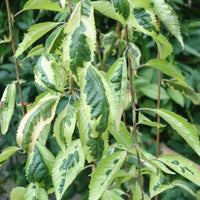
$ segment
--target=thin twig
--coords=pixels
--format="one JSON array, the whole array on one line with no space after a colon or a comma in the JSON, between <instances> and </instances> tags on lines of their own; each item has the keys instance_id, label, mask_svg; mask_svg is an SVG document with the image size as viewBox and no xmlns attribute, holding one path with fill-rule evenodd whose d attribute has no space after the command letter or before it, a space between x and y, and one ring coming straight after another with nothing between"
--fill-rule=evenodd
<instances>
[{"instance_id":1,"label":"thin twig","mask_svg":"<svg viewBox=\"0 0 200 200\"><path fill-rule=\"evenodd\" d=\"M16 51L15 48L15 43L13 35L12 26L12 19L10 7L9 2L9 0L6 0L6 4L8 16L9 30L11 43L12 47L13 54L14 56ZM15 65L16 75L17 83L19 91L21 106L23 117L25 114L25 109L23 99L21 86L20 81L19 68L19 64L16 58L14 59Z\"/></svg>"},{"instance_id":2,"label":"thin twig","mask_svg":"<svg viewBox=\"0 0 200 200\"><path fill-rule=\"evenodd\" d=\"M162 71L158 70L158 86L157 101L157 109L161 108L160 107L160 102L161 86L161 72ZM160 145L160 127L157 127L157 131L156 144L156 156L159 157ZM159 17L158 19L158 23L159 31L161 31L161 22ZM157 52L157 56L158 60L160 57L160 53L158 48ZM157 123L160 123L160 117L161 116L157 115ZM155 200L158 200L158 195L156 195ZM159 169L157 167L157 174L159 173Z\"/></svg>"},{"instance_id":3,"label":"thin twig","mask_svg":"<svg viewBox=\"0 0 200 200\"><path fill-rule=\"evenodd\" d=\"M118 42L118 57L119 59L121 55L120 42L121 44L121 40L120 37L121 39L120 34L120 23L118 20L117 24L117 28Z\"/></svg>"},{"instance_id":4,"label":"thin twig","mask_svg":"<svg viewBox=\"0 0 200 200\"><path fill-rule=\"evenodd\" d=\"M141 191L142 199L143 200L144 200L144 193L142 180L141 169L141 162L140 155L137 149L138 145L137 125L136 122L136 110L135 99L133 91L133 82L132 78L133 72L131 65L131 61L129 56L128 55L128 59L129 77L130 90L131 100L132 107L133 123L134 135L136 150L137 157L138 171L138 178ZM125 30L126 38L126 47L127 51L125 52L128 52L129 46L128 32L128 28L126 24Z\"/></svg>"},{"instance_id":5,"label":"thin twig","mask_svg":"<svg viewBox=\"0 0 200 200\"><path fill-rule=\"evenodd\" d=\"M25 11L23 10L18 11L16 14L13 15L14 18L23 12Z\"/></svg>"},{"instance_id":6,"label":"thin twig","mask_svg":"<svg viewBox=\"0 0 200 200\"><path fill-rule=\"evenodd\" d=\"M104 71L104 67L103 62L101 57L100 48L99 46L97 36L96 38L96 48L98 56L99 61L100 63L100 67L102 71Z\"/></svg>"}]
</instances>

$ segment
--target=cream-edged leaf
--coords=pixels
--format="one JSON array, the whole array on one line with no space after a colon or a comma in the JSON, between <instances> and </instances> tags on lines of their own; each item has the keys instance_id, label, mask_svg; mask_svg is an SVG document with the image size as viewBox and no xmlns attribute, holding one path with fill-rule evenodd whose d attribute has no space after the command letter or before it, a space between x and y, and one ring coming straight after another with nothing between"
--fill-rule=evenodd
<instances>
[{"instance_id":1,"label":"cream-edged leaf","mask_svg":"<svg viewBox=\"0 0 200 200\"><path fill-rule=\"evenodd\" d=\"M45 98L45 97L39 101L39 103L35 105L32 109L30 109L22 119L18 127L17 134L17 143L19 147L26 151L31 152L34 148L36 142L46 125L50 124L54 117L57 105L59 101L59 97L57 96L53 96L53 95Z\"/></svg>"},{"instance_id":2,"label":"cream-edged leaf","mask_svg":"<svg viewBox=\"0 0 200 200\"><path fill-rule=\"evenodd\" d=\"M36 41L44 35L49 31L58 25L60 23L52 22L43 22L41 23L35 24L31 26L28 30L28 33L25 34L24 37L23 41L20 43L16 51L16 55L15 53L16 59L19 56L29 47Z\"/></svg>"},{"instance_id":3,"label":"cream-edged leaf","mask_svg":"<svg viewBox=\"0 0 200 200\"><path fill-rule=\"evenodd\" d=\"M68 103L64 110L63 111L59 113L58 117L56 119L54 126L54 135L59 145L63 151L66 151L67 148L70 144L72 139L72 135L74 131L76 122L76 112L74 107Z\"/></svg>"},{"instance_id":4,"label":"cream-edged leaf","mask_svg":"<svg viewBox=\"0 0 200 200\"><path fill-rule=\"evenodd\" d=\"M126 152L122 151L118 151L113 153L102 160L95 170L92 175L91 181L89 187L89 200L98 200L106 190L109 186L113 180L114 176L121 167L126 157Z\"/></svg>"},{"instance_id":5,"label":"cream-edged leaf","mask_svg":"<svg viewBox=\"0 0 200 200\"><path fill-rule=\"evenodd\" d=\"M82 149L81 146L80 140L75 140L70 145L65 153L61 152L57 155L55 164L54 165L52 175L53 183L55 190L56 198L57 200L61 200L63 195L72 182L83 168L84 167L85 157Z\"/></svg>"}]
</instances>

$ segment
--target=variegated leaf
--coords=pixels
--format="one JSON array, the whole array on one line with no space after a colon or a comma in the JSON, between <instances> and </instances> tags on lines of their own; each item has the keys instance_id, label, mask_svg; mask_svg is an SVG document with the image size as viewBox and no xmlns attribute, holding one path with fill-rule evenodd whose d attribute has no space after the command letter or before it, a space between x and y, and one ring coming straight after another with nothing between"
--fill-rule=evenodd
<instances>
[{"instance_id":1,"label":"variegated leaf","mask_svg":"<svg viewBox=\"0 0 200 200\"><path fill-rule=\"evenodd\" d=\"M53 168L53 172L52 176L53 182L55 188L55 192L57 200L61 200L63 195L72 182L83 168L84 167L85 157L82 149L81 146L80 140L75 140L70 145L65 153L61 152L57 155L56 161Z\"/></svg>"},{"instance_id":2,"label":"variegated leaf","mask_svg":"<svg viewBox=\"0 0 200 200\"><path fill-rule=\"evenodd\" d=\"M46 126L46 125L50 124L54 117L57 105L59 101L59 97L51 95L52 96L45 97L39 101L39 103L35 105L32 109L30 109L22 119L19 125L17 132L17 143L19 147L26 151L31 152L34 148L35 144L41 133Z\"/></svg>"},{"instance_id":3,"label":"variegated leaf","mask_svg":"<svg viewBox=\"0 0 200 200\"><path fill-rule=\"evenodd\" d=\"M36 64L34 72L35 76L35 80L38 85L44 88L49 89L55 90L61 92L63 92L65 84L67 77L67 75L65 71L62 67L61 65L62 65L56 57L51 54L44 53L39 59Z\"/></svg>"},{"instance_id":4,"label":"variegated leaf","mask_svg":"<svg viewBox=\"0 0 200 200\"><path fill-rule=\"evenodd\" d=\"M73 106L68 103L64 110L60 113L56 119L54 126L54 135L59 145L63 151L66 151L67 147L70 145L72 137L73 132L74 132L76 120L76 112Z\"/></svg>"}]
</instances>

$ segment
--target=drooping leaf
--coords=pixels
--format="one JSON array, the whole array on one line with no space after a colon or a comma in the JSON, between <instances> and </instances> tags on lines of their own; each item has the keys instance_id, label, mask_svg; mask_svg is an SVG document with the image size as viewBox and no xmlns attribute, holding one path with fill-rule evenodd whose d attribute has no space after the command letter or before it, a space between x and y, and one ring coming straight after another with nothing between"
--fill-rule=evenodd
<instances>
[{"instance_id":1,"label":"drooping leaf","mask_svg":"<svg viewBox=\"0 0 200 200\"><path fill-rule=\"evenodd\" d=\"M121 167L124 161L126 156L126 152L120 151L113 153L101 161L100 163L95 170L92 175L91 181L89 187L89 200L98 200L106 190L109 186L113 180L115 174Z\"/></svg>"},{"instance_id":2,"label":"drooping leaf","mask_svg":"<svg viewBox=\"0 0 200 200\"><path fill-rule=\"evenodd\" d=\"M8 147L1 152L0 157L0 167L4 164L7 159L11 156L18 150L19 150L19 148L15 146L12 146Z\"/></svg>"},{"instance_id":3,"label":"drooping leaf","mask_svg":"<svg viewBox=\"0 0 200 200\"><path fill-rule=\"evenodd\" d=\"M138 66L140 65L140 61L141 55L140 49L135 44L131 42L129 42L129 47L128 54L131 60L132 66L133 69Z\"/></svg>"},{"instance_id":4,"label":"drooping leaf","mask_svg":"<svg viewBox=\"0 0 200 200\"><path fill-rule=\"evenodd\" d=\"M72 182L83 168L84 167L85 157L82 149L81 146L80 140L74 140L68 148L66 153L60 152L57 157L56 160L55 164L53 168L53 172L52 176L53 182L55 188L55 192L57 200L61 200L63 195L64 194L66 190Z\"/></svg>"},{"instance_id":5,"label":"drooping leaf","mask_svg":"<svg viewBox=\"0 0 200 200\"><path fill-rule=\"evenodd\" d=\"M42 55L45 51L43 45L42 44L40 45L35 46L33 49L31 49L27 55L27 57L37 56Z\"/></svg>"},{"instance_id":6,"label":"drooping leaf","mask_svg":"<svg viewBox=\"0 0 200 200\"><path fill-rule=\"evenodd\" d=\"M178 173L182 176L194 183L200 186L200 171L195 164L191 161L179 155L173 155L169 154L167 155L161 156L159 159L168 166Z\"/></svg>"},{"instance_id":7,"label":"drooping leaf","mask_svg":"<svg viewBox=\"0 0 200 200\"><path fill-rule=\"evenodd\" d=\"M67 148L70 144L72 139L72 135L74 131L75 127L76 119L76 112L73 106L69 104L67 104L67 105L63 111L61 112L60 113L56 119L54 126L54 135L59 145L63 151L66 151Z\"/></svg>"},{"instance_id":8,"label":"drooping leaf","mask_svg":"<svg viewBox=\"0 0 200 200\"><path fill-rule=\"evenodd\" d=\"M38 85L46 89L50 89L55 90L61 92L63 92L65 84L67 77L67 75L61 64L57 58L51 54L44 53L38 60L35 67L34 72L35 76L35 80Z\"/></svg>"},{"instance_id":9,"label":"drooping leaf","mask_svg":"<svg viewBox=\"0 0 200 200\"><path fill-rule=\"evenodd\" d=\"M86 40L86 35L83 33L87 30L82 22L80 25L75 31L72 35L72 42L70 46L70 58L72 59L70 63L70 68L75 75L76 71L76 68L79 67L84 67L84 62L89 62L91 59L91 55L90 48Z\"/></svg>"},{"instance_id":10,"label":"drooping leaf","mask_svg":"<svg viewBox=\"0 0 200 200\"><path fill-rule=\"evenodd\" d=\"M78 84L79 81L77 70L79 68L83 68L90 64L93 58L95 49L97 47L95 46L96 40L96 32L94 20L94 11L89 0L84 0L77 3L77 4L63 32L67 35L66 36L63 43L63 59L66 65L66 69L71 71L72 73L76 75L77 76L74 76Z\"/></svg>"},{"instance_id":11,"label":"drooping leaf","mask_svg":"<svg viewBox=\"0 0 200 200\"><path fill-rule=\"evenodd\" d=\"M8 85L7 86L4 91L3 95L0 102L0 117L1 133L5 135L8 130L10 122L11 119L14 111L15 99L16 91L16 87L14 83Z\"/></svg>"},{"instance_id":12,"label":"drooping leaf","mask_svg":"<svg viewBox=\"0 0 200 200\"><path fill-rule=\"evenodd\" d=\"M36 41L49 31L58 25L60 23L52 22L42 22L44 23L39 23L31 26L28 30L28 33L26 33L23 40L19 45L17 49L16 54L15 53L16 59L19 56L29 47Z\"/></svg>"},{"instance_id":13,"label":"drooping leaf","mask_svg":"<svg viewBox=\"0 0 200 200\"><path fill-rule=\"evenodd\" d=\"M88 110L89 108L90 115L88 119L90 121L91 119L91 124L93 128L93 131L95 128L95 132L93 132L93 137L98 136L102 134L107 129L110 110L109 102L108 101L108 97L106 94L105 86L103 82L103 79L94 67L91 66L91 67L87 69L85 77L82 81L83 82L81 88L82 99L81 100L84 107L82 109Z\"/></svg>"},{"instance_id":14,"label":"drooping leaf","mask_svg":"<svg viewBox=\"0 0 200 200\"><path fill-rule=\"evenodd\" d=\"M115 11L121 15L121 17L122 15L124 19L127 20L128 16L129 18L130 10L130 6L128 1L126 0L112 0L113 6L114 4Z\"/></svg>"},{"instance_id":15,"label":"drooping leaf","mask_svg":"<svg viewBox=\"0 0 200 200\"><path fill-rule=\"evenodd\" d=\"M52 96L54 95L46 97L45 97L39 101L39 103L35 105L32 109L30 109L22 119L19 125L17 132L17 143L19 147L26 151L30 152L32 151L39 136L45 127L46 125L50 124L54 117L57 105L59 101L59 97L57 96Z\"/></svg>"},{"instance_id":16,"label":"drooping leaf","mask_svg":"<svg viewBox=\"0 0 200 200\"><path fill-rule=\"evenodd\" d=\"M158 168L159 169L168 174L175 174L175 173L163 164L158 158L144 150L145 149L140 148L139 152L140 151L142 155L142 157L141 158L145 160L148 160L148 162L144 162L144 165L146 165L146 167L152 169L151 165L152 167L152 165L156 167L157 167L156 172ZM148 163L148 165L145 164Z\"/></svg>"},{"instance_id":17,"label":"drooping leaf","mask_svg":"<svg viewBox=\"0 0 200 200\"><path fill-rule=\"evenodd\" d=\"M167 110L163 109L152 109L150 110L157 114L162 118L169 123L172 128L177 131L178 134L184 138L184 139L199 156L200 154L200 144L199 140L198 133L196 130L186 119L179 115Z\"/></svg>"},{"instance_id":18,"label":"drooping leaf","mask_svg":"<svg viewBox=\"0 0 200 200\"><path fill-rule=\"evenodd\" d=\"M190 87L190 86L185 83L183 83L179 81L174 80L170 80L166 82L168 83L167 84L172 88L175 90L179 91L181 93L191 100L193 103L198 105L199 103L200 105L200 94L194 91L194 89Z\"/></svg>"},{"instance_id":19,"label":"drooping leaf","mask_svg":"<svg viewBox=\"0 0 200 200\"><path fill-rule=\"evenodd\" d=\"M45 182L42 184L47 184L50 179L51 172L55 159L54 157L48 149L44 146L37 142L34 148L33 152L29 153L26 165L26 176L30 183L31 182L39 182L37 183Z\"/></svg>"},{"instance_id":20,"label":"drooping leaf","mask_svg":"<svg viewBox=\"0 0 200 200\"><path fill-rule=\"evenodd\" d=\"M181 180L175 180L172 182L172 186L173 185L177 187L181 188L185 191L186 191L192 195L192 196L196 197L196 195L194 191L190 188L188 182Z\"/></svg>"},{"instance_id":21,"label":"drooping leaf","mask_svg":"<svg viewBox=\"0 0 200 200\"><path fill-rule=\"evenodd\" d=\"M25 192L23 200L48 200L48 196L47 193L44 188L41 188L38 183L30 183L27 188Z\"/></svg>"},{"instance_id":22,"label":"drooping leaf","mask_svg":"<svg viewBox=\"0 0 200 200\"><path fill-rule=\"evenodd\" d=\"M46 10L57 11L62 11L60 12L64 11L60 6L58 2L54 2L50 0L39 0L41 1L35 0L29 0L29 2L28 0L24 6L23 10L28 10L37 9L41 10L40 9Z\"/></svg>"},{"instance_id":23,"label":"drooping leaf","mask_svg":"<svg viewBox=\"0 0 200 200\"><path fill-rule=\"evenodd\" d=\"M121 195L116 192L112 190L106 190L103 194L101 199L104 200L122 200L124 199L120 196Z\"/></svg>"},{"instance_id":24,"label":"drooping leaf","mask_svg":"<svg viewBox=\"0 0 200 200\"><path fill-rule=\"evenodd\" d=\"M182 46L182 47L184 46L180 30L179 21L178 23L178 18L171 6L163 0L150 0L150 2L152 2L153 7L156 14L167 27L171 33L175 36Z\"/></svg>"},{"instance_id":25,"label":"drooping leaf","mask_svg":"<svg viewBox=\"0 0 200 200\"><path fill-rule=\"evenodd\" d=\"M166 190L173 188L174 186L170 184L163 184L164 178L164 177L161 173L157 174L156 175L152 173L150 177L150 186L149 184L150 197L152 198L157 195L161 193Z\"/></svg>"},{"instance_id":26,"label":"drooping leaf","mask_svg":"<svg viewBox=\"0 0 200 200\"><path fill-rule=\"evenodd\" d=\"M140 112L139 113L139 119L137 124L141 124L154 127L164 127L166 126L160 123L154 122L152 121Z\"/></svg>"},{"instance_id":27,"label":"drooping leaf","mask_svg":"<svg viewBox=\"0 0 200 200\"><path fill-rule=\"evenodd\" d=\"M27 188L21 187L16 187L13 189L12 190L10 194L10 200L23 200L24 198L23 199L26 189Z\"/></svg>"},{"instance_id":28,"label":"drooping leaf","mask_svg":"<svg viewBox=\"0 0 200 200\"><path fill-rule=\"evenodd\" d=\"M141 189L137 180L134 185L133 200L142 200L142 194ZM144 192L144 200L150 200L150 199Z\"/></svg>"},{"instance_id":29,"label":"drooping leaf","mask_svg":"<svg viewBox=\"0 0 200 200\"><path fill-rule=\"evenodd\" d=\"M147 83L149 84L144 85L144 87L139 88L140 92L142 92L142 94L156 100L157 98L158 89L158 85L151 83L152 84ZM169 96L166 91L163 87L161 87L160 98L161 100L165 99L169 99Z\"/></svg>"},{"instance_id":30,"label":"drooping leaf","mask_svg":"<svg viewBox=\"0 0 200 200\"><path fill-rule=\"evenodd\" d=\"M62 25L56 28L50 35L47 39L45 43L45 49L46 53L54 53L58 55L62 54L62 52L63 42L66 36L65 32L64 31L65 26L66 28L66 24L65 24L63 25Z\"/></svg>"},{"instance_id":31,"label":"drooping leaf","mask_svg":"<svg viewBox=\"0 0 200 200\"><path fill-rule=\"evenodd\" d=\"M152 59L148 61L145 65L159 70L171 77L172 77L182 82L184 81L184 77L179 73L178 72L174 66L170 63L167 61L163 59Z\"/></svg>"},{"instance_id":32,"label":"drooping leaf","mask_svg":"<svg viewBox=\"0 0 200 200\"><path fill-rule=\"evenodd\" d=\"M117 126L118 128L121 120L121 116L123 111L129 102L128 84L127 73L127 69L125 56L121 58L117 59L114 64L113 64L109 70L106 75L106 79L111 87L112 90L115 97L116 108L118 108L118 112L116 114L117 120Z\"/></svg>"}]
</instances>

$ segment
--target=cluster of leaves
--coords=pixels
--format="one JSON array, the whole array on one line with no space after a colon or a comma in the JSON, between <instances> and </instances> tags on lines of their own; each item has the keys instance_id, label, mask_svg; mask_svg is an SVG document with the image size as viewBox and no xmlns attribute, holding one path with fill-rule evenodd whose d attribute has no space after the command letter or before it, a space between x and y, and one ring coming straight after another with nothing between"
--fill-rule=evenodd
<instances>
[{"instance_id":1,"label":"cluster of leaves","mask_svg":"<svg viewBox=\"0 0 200 200\"><path fill-rule=\"evenodd\" d=\"M36 199L48 199L53 194L58 200L68 199L76 192L81 193L81 199L97 200L102 199L150 199L161 193L161 199L179 198L186 197L199 199L198 190L200 183L199 169L192 161L179 155L163 155L157 158L154 149L155 130L159 127L163 141L167 139L169 146L189 157L199 158L200 153L198 116L199 112L195 110L200 103L199 78L200 71L191 67L199 63L199 46L191 45L191 38L195 41L196 28L200 22L194 19L182 24L183 32L187 38L184 46L178 19L173 8L188 7L181 1L172 1L171 6L163 0L129 0L93 1L87 0L73 1L29 0L24 5L22 10L30 23L35 19L20 43L15 54L15 59L20 60L22 82L24 99L27 103L25 116L21 117L18 113L21 106L15 106L19 101L19 92L16 92L16 83L14 79L14 64L1 65L1 78L7 85L2 93L0 109L1 130L3 141L11 136L12 140L0 155L0 167L13 155L27 155L24 176L25 181L17 183L17 187L13 189L10 196L11 200ZM160 96L162 109L156 109L156 101L158 97L157 70L163 72ZM169 190L181 188L179 197L169 197ZM164 25L164 35L160 31L156 16L158 16ZM175 39L170 43L165 35L168 29ZM155 121L156 114L162 118L161 124ZM177 149L180 144L187 148L188 156L182 147ZM33 17L33 11L44 10ZM155 59L157 51L154 44L156 44L160 57ZM12 136L16 131L17 146ZM46 20L44 16L49 14L52 21ZM25 29L24 24L18 23L20 29ZM134 108L133 100L140 112ZM2 43L10 40L5 37ZM4 61L5 52L1 57ZM185 117L190 119L190 124ZM191 55L196 56L187 59ZM186 60L182 59L183 54ZM91 177L86 177L91 173Z\"/></svg>"}]
</instances>

